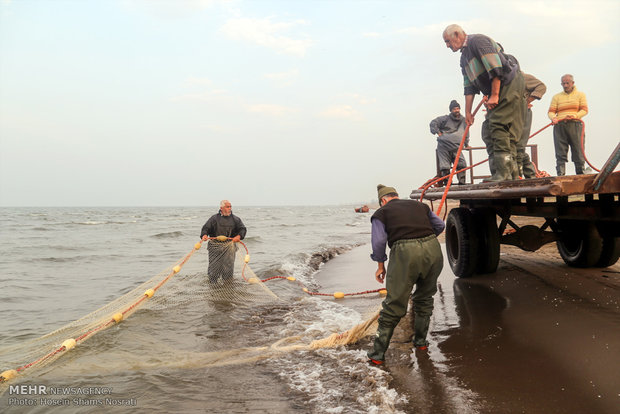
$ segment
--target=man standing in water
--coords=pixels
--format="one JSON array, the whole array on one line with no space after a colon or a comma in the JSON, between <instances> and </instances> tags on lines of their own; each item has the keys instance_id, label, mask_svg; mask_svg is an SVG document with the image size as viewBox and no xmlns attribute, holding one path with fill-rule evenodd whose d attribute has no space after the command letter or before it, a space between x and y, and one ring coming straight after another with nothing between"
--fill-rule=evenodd
<instances>
[{"instance_id":1,"label":"man standing in water","mask_svg":"<svg viewBox=\"0 0 620 414\"><path fill-rule=\"evenodd\" d=\"M449 174L453 163L456 163L456 157L466 126L465 118L460 115L460 106L456 100L452 100L449 106L450 114L441 116L434 119L430 122L430 130L431 134L437 134L437 156L440 176L445 176ZM465 168L467 165L462 152L457 165L458 170ZM465 184L465 172L461 172L457 174L459 186ZM464 148L469 146L469 133L464 144ZM444 179L443 183L447 182Z\"/></svg>"},{"instance_id":2,"label":"man standing in water","mask_svg":"<svg viewBox=\"0 0 620 414\"><path fill-rule=\"evenodd\" d=\"M415 200L400 200L395 188L377 185L380 208L371 217L372 229L371 238L372 250L371 259L379 263L374 277L380 283L386 282L387 295L382 304L373 348L367 354L370 362L377 365L382 364L394 330L402 317L406 314L411 290L415 287L412 298L415 315L414 324L414 339L413 344L417 349L426 350L429 343L426 339L433 308L433 296L437 290L437 279L443 267L443 257L437 237L444 229L446 224L426 205ZM390 248L389 267L385 270L386 252L386 243Z\"/></svg>"},{"instance_id":3,"label":"man standing in water","mask_svg":"<svg viewBox=\"0 0 620 414\"><path fill-rule=\"evenodd\" d=\"M209 237L225 236L231 239L226 241L210 240L208 244L209 262L208 272L209 282L216 282L221 275L223 281L231 281L233 276L235 254L237 249L234 244L245 238L247 230L240 218L232 213L232 207L230 201L226 200L221 200L219 212L209 218L202 228L200 237L205 241Z\"/></svg>"}]
</instances>

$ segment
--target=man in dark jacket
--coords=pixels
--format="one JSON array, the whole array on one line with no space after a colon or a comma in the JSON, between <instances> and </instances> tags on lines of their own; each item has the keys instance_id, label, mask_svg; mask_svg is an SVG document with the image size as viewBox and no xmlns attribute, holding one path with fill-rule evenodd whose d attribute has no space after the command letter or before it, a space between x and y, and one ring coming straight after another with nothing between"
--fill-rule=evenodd
<instances>
[{"instance_id":1,"label":"man in dark jacket","mask_svg":"<svg viewBox=\"0 0 620 414\"><path fill-rule=\"evenodd\" d=\"M220 204L220 209L218 213L210 217L202 228L200 237L205 240L211 237L224 236L230 240L222 241L210 239L208 244L209 262L208 274L210 282L216 282L221 275L223 281L229 281L232 279L234 270L234 261L237 248L234 243L238 242L245 238L247 230L242 221L239 217L232 214L232 207L230 201L226 200L222 200Z\"/></svg>"},{"instance_id":2,"label":"man in dark jacket","mask_svg":"<svg viewBox=\"0 0 620 414\"><path fill-rule=\"evenodd\" d=\"M466 126L465 118L461 116L459 103L455 100L452 100L449 106L450 114L438 117L434 119L430 122L430 130L431 134L437 135L437 155L439 171L440 176L445 176L449 174L456 157ZM458 161L457 170L464 169L467 165L463 154L461 153ZM457 174L459 185L465 184L465 171ZM469 135L468 133L464 144L464 148L469 145ZM441 184L446 184L444 180Z\"/></svg>"},{"instance_id":3,"label":"man in dark jacket","mask_svg":"<svg viewBox=\"0 0 620 414\"><path fill-rule=\"evenodd\" d=\"M377 365L382 364L394 330L402 317L406 314L411 290L415 287L412 298L415 315L414 324L414 338L413 345L420 350L426 350L428 343L426 339L433 308L433 296L437 290L437 279L443 267L443 257L437 237L444 229L446 224L425 204L412 200L400 200L395 188L378 185L378 196L381 207L371 216L372 229L371 238L372 250L371 259L379 263L374 277L380 283L386 282L387 296L383 302L373 347L367 354L370 362ZM390 248L389 266L386 272L384 263L387 258L385 250L387 244Z\"/></svg>"}]
</instances>

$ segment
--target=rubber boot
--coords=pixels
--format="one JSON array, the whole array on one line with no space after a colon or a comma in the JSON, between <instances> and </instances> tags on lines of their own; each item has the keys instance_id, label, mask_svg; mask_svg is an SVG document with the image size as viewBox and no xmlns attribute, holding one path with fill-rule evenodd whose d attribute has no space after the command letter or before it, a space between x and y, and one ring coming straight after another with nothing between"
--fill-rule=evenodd
<instances>
[{"instance_id":1,"label":"rubber boot","mask_svg":"<svg viewBox=\"0 0 620 414\"><path fill-rule=\"evenodd\" d=\"M447 176L450 174L450 170L440 170L440 175L443 176ZM441 186L446 186L448 181L448 177L440 182L441 184Z\"/></svg>"},{"instance_id":2,"label":"rubber boot","mask_svg":"<svg viewBox=\"0 0 620 414\"><path fill-rule=\"evenodd\" d=\"M575 171L577 175L585 174L584 173L584 164L580 163L574 163L575 167Z\"/></svg>"},{"instance_id":3,"label":"rubber boot","mask_svg":"<svg viewBox=\"0 0 620 414\"><path fill-rule=\"evenodd\" d=\"M529 162L524 164L523 167L523 173L522 177L526 179L536 178L536 170L532 162L531 161Z\"/></svg>"},{"instance_id":4,"label":"rubber boot","mask_svg":"<svg viewBox=\"0 0 620 414\"><path fill-rule=\"evenodd\" d=\"M414 336L413 345L417 348L425 348L428 346L428 342L426 339L429 328L430 322L430 316L420 316L416 315L414 322Z\"/></svg>"},{"instance_id":5,"label":"rubber boot","mask_svg":"<svg viewBox=\"0 0 620 414\"><path fill-rule=\"evenodd\" d=\"M489 166L489 170L492 176L493 175L494 175L496 171L495 166L495 164L493 158L490 156L489 155L488 162Z\"/></svg>"},{"instance_id":6,"label":"rubber boot","mask_svg":"<svg viewBox=\"0 0 620 414\"><path fill-rule=\"evenodd\" d=\"M510 175L512 180L517 180L522 176L520 173L519 166L516 161L516 155L510 157Z\"/></svg>"},{"instance_id":7,"label":"rubber boot","mask_svg":"<svg viewBox=\"0 0 620 414\"><path fill-rule=\"evenodd\" d=\"M379 326L375 335L375 341L374 339L373 349L367 352L367 356L371 359L377 361L383 362L385 359L385 352L387 351L394 329L393 327Z\"/></svg>"},{"instance_id":8,"label":"rubber boot","mask_svg":"<svg viewBox=\"0 0 620 414\"><path fill-rule=\"evenodd\" d=\"M564 176L565 174L565 164L557 164L556 167L557 176Z\"/></svg>"},{"instance_id":9,"label":"rubber boot","mask_svg":"<svg viewBox=\"0 0 620 414\"><path fill-rule=\"evenodd\" d=\"M509 180L513 180L513 171L518 171L516 165L509 152L495 152L493 162L495 171L490 179L483 180L486 182L496 182Z\"/></svg>"}]
</instances>

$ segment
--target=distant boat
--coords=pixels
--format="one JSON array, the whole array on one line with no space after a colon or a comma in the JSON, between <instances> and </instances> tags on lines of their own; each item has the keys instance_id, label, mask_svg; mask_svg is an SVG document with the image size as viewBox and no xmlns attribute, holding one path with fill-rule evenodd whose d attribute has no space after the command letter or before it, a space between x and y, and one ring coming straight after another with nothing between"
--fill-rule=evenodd
<instances>
[{"instance_id":1,"label":"distant boat","mask_svg":"<svg viewBox=\"0 0 620 414\"><path fill-rule=\"evenodd\" d=\"M360 207L353 209L358 213L365 213L369 212L369 207L366 205L364 205Z\"/></svg>"}]
</instances>

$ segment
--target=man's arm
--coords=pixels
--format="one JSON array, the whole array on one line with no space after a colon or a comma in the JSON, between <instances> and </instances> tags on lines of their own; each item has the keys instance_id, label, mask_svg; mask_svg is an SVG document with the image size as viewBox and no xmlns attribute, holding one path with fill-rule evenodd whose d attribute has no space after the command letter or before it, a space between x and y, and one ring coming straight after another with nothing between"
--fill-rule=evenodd
<instances>
[{"instance_id":1,"label":"man's arm","mask_svg":"<svg viewBox=\"0 0 620 414\"><path fill-rule=\"evenodd\" d=\"M576 118L580 119L588 113L588 109L586 97L585 93L581 92L580 94L579 101L579 110L576 116Z\"/></svg>"},{"instance_id":2,"label":"man's arm","mask_svg":"<svg viewBox=\"0 0 620 414\"><path fill-rule=\"evenodd\" d=\"M555 95L551 100L550 106L548 110L548 116L554 125L558 122L557 116L558 110L558 100Z\"/></svg>"},{"instance_id":3,"label":"man's arm","mask_svg":"<svg viewBox=\"0 0 620 414\"><path fill-rule=\"evenodd\" d=\"M232 216L235 218L236 228L236 234L234 238L233 236L232 242L237 242L245 238L246 232L247 234L247 229L240 218L237 216Z\"/></svg>"},{"instance_id":4,"label":"man's arm","mask_svg":"<svg viewBox=\"0 0 620 414\"><path fill-rule=\"evenodd\" d=\"M499 102L499 94L501 86L501 79L497 77L493 77L491 81L491 93L487 102L487 108L490 110L494 109L498 104Z\"/></svg>"},{"instance_id":5,"label":"man's arm","mask_svg":"<svg viewBox=\"0 0 620 414\"><path fill-rule=\"evenodd\" d=\"M377 218L371 220L372 227L371 232L371 237L372 253L370 257L374 261L378 262L378 266L374 276L379 283L383 283L386 273L384 263L387 259L387 256L385 252L387 241L387 235L384 224Z\"/></svg>"},{"instance_id":6,"label":"man's arm","mask_svg":"<svg viewBox=\"0 0 620 414\"><path fill-rule=\"evenodd\" d=\"M443 232L445 228L445 224L441 218L435 213L431 210L429 209L428 217L430 221L431 225L436 236L437 236Z\"/></svg>"},{"instance_id":7,"label":"man's arm","mask_svg":"<svg viewBox=\"0 0 620 414\"><path fill-rule=\"evenodd\" d=\"M443 116L441 116L432 120L429 125L430 127L430 131L433 135L437 134L440 136L442 135L441 130L442 120Z\"/></svg>"},{"instance_id":8,"label":"man's arm","mask_svg":"<svg viewBox=\"0 0 620 414\"><path fill-rule=\"evenodd\" d=\"M213 229L214 219L212 215L203 226L201 230L200 238L202 239L206 237L210 237L209 235L213 233Z\"/></svg>"},{"instance_id":9,"label":"man's arm","mask_svg":"<svg viewBox=\"0 0 620 414\"><path fill-rule=\"evenodd\" d=\"M546 85L542 81L531 75L525 76L526 83L526 90L530 92L528 100L528 103L535 99L540 100L546 92Z\"/></svg>"},{"instance_id":10,"label":"man's arm","mask_svg":"<svg viewBox=\"0 0 620 414\"><path fill-rule=\"evenodd\" d=\"M472 94L470 95L466 95L465 97L465 101L466 121L467 125L472 125L474 122L474 118L472 112L474 96L476 96Z\"/></svg>"},{"instance_id":11,"label":"man's arm","mask_svg":"<svg viewBox=\"0 0 620 414\"><path fill-rule=\"evenodd\" d=\"M374 218L370 220L372 225L371 232L371 239L372 253L370 257L373 261L380 262L385 262L387 259L386 251L387 239L387 235L384 224L378 219Z\"/></svg>"}]
</instances>

